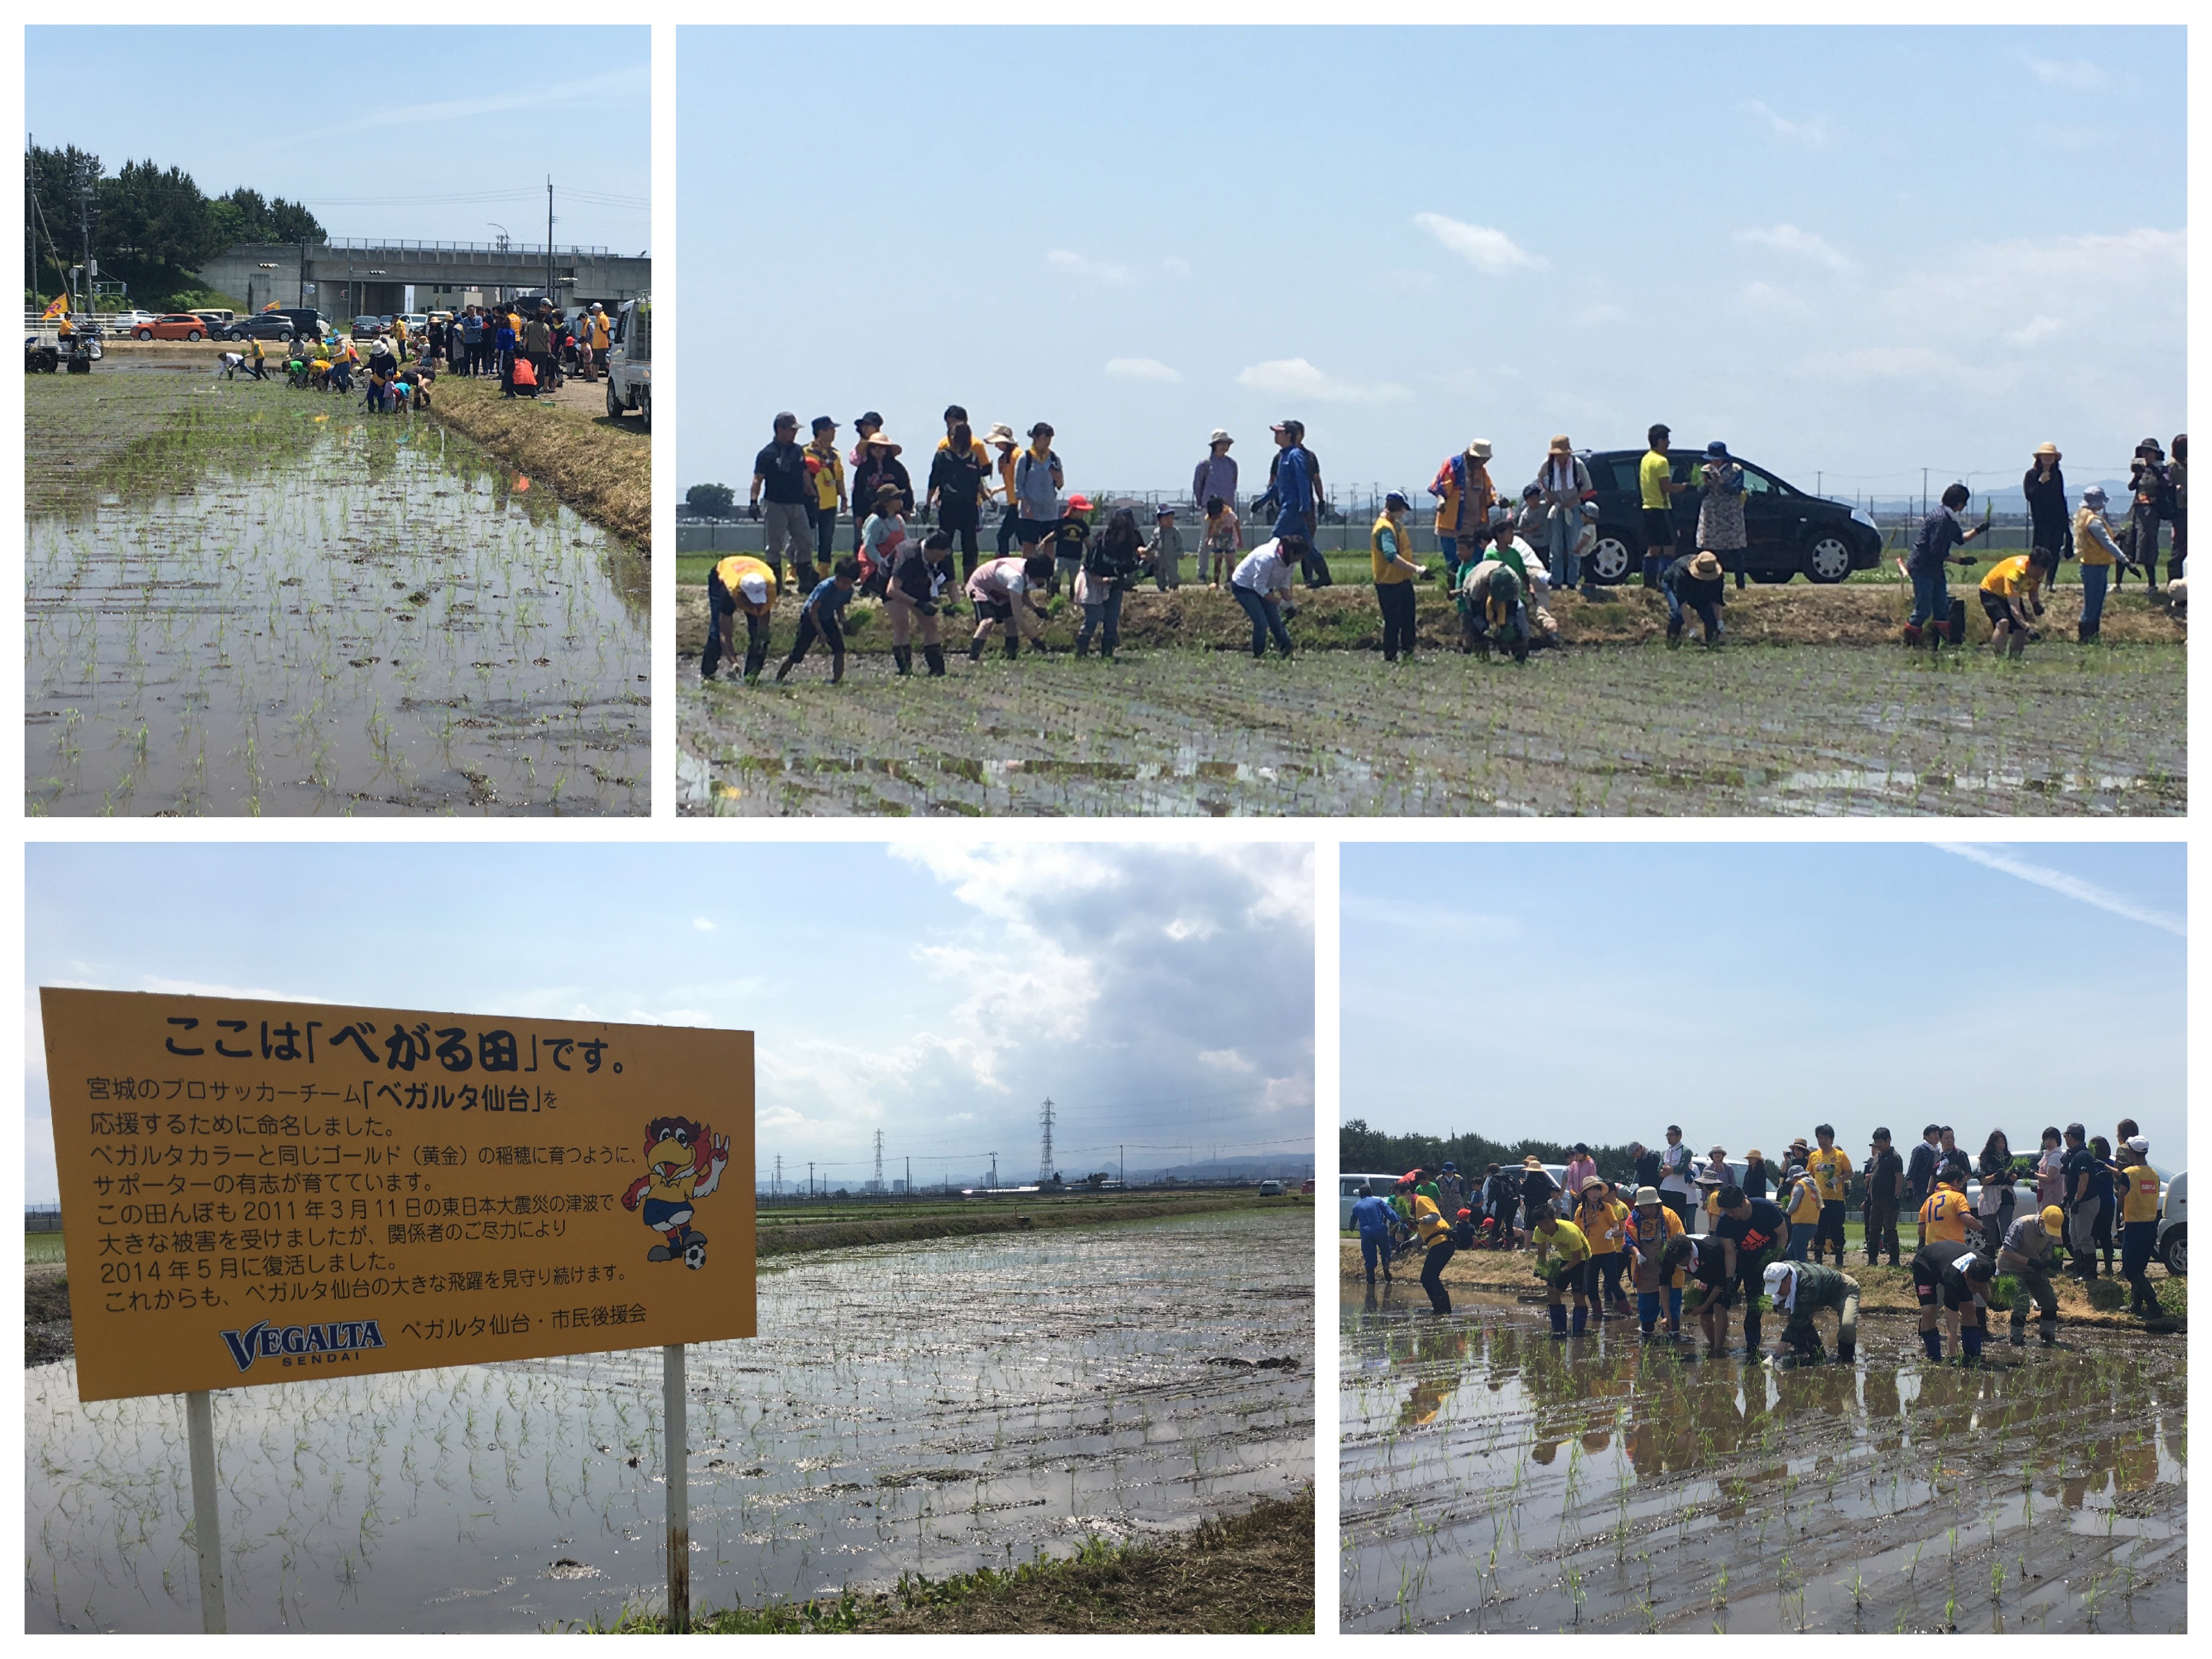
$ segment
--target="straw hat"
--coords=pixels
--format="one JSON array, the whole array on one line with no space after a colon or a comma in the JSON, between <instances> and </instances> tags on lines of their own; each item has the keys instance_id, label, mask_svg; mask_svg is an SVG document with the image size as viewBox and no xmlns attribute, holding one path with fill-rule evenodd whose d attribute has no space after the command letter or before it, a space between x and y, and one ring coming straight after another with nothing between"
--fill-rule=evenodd
<instances>
[{"instance_id":1,"label":"straw hat","mask_svg":"<svg viewBox=\"0 0 2212 1659\"><path fill-rule=\"evenodd\" d=\"M2056 459L2060 458L2060 453L2056 445L2047 441L2038 446L2033 453L2035 457L2039 458L2047 456Z\"/></svg>"},{"instance_id":2,"label":"straw hat","mask_svg":"<svg viewBox=\"0 0 2212 1659\"><path fill-rule=\"evenodd\" d=\"M880 430L869 435L865 441L868 446L887 449L893 456L902 453L902 447L891 440Z\"/></svg>"},{"instance_id":3,"label":"straw hat","mask_svg":"<svg viewBox=\"0 0 2212 1659\"><path fill-rule=\"evenodd\" d=\"M1542 1167L1541 1161L1535 1154L1524 1155L1523 1164L1523 1169L1539 1169Z\"/></svg>"},{"instance_id":4,"label":"straw hat","mask_svg":"<svg viewBox=\"0 0 2212 1659\"><path fill-rule=\"evenodd\" d=\"M1637 1207L1660 1206L1661 1201L1660 1195L1654 1188L1646 1186L1638 1188L1634 1202Z\"/></svg>"},{"instance_id":5,"label":"straw hat","mask_svg":"<svg viewBox=\"0 0 2212 1659\"><path fill-rule=\"evenodd\" d=\"M1466 454L1479 461L1486 462L1492 457L1492 446L1490 440L1479 438L1473 441L1467 447Z\"/></svg>"},{"instance_id":6,"label":"straw hat","mask_svg":"<svg viewBox=\"0 0 2212 1659\"><path fill-rule=\"evenodd\" d=\"M1603 1178L1595 1174L1584 1178L1578 1190L1586 1193L1594 1188L1602 1188L1607 1184Z\"/></svg>"},{"instance_id":7,"label":"straw hat","mask_svg":"<svg viewBox=\"0 0 2212 1659\"><path fill-rule=\"evenodd\" d=\"M1701 580L1713 580L1723 575L1723 568L1717 556L1711 550L1704 550L1697 553L1688 567L1688 573L1692 579Z\"/></svg>"},{"instance_id":8,"label":"straw hat","mask_svg":"<svg viewBox=\"0 0 2212 1659\"><path fill-rule=\"evenodd\" d=\"M1018 441L1009 424L1002 422L993 424L982 441L988 444L1003 443L1011 446L1018 445Z\"/></svg>"},{"instance_id":9,"label":"straw hat","mask_svg":"<svg viewBox=\"0 0 2212 1659\"><path fill-rule=\"evenodd\" d=\"M1754 1160L1764 1162L1763 1153L1759 1148L1754 1147L1748 1150L1746 1155L1747 1160Z\"/></svg>"},{"instance_id":10,"label":"straw hat","mask_svg":"<svg viewBox=\"0 0 2212 1659\"><path fill-rule=\"evenodd\" d=\"M1550 442L1547 453L1555 455L1572 455L1572 447L1569 437L1564 434L1554 436Z\"/></svg>"}]
</instances>

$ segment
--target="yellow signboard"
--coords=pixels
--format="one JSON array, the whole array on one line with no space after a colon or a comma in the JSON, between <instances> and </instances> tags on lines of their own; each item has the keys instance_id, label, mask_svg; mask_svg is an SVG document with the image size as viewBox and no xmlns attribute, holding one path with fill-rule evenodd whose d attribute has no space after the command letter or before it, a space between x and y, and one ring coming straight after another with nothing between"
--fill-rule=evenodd
<instances>
[{"instance_id":1,"label":"yellow signboard","mask_svg":"<svg viewBox=\"0 0 2212 1659\"><path fill-rule=\"evenodd\" d=\"M80 1396L88 1401L751 1336L755 1334L752 1033L46 988L41 996Z\"/></svg>"}]
</instances>

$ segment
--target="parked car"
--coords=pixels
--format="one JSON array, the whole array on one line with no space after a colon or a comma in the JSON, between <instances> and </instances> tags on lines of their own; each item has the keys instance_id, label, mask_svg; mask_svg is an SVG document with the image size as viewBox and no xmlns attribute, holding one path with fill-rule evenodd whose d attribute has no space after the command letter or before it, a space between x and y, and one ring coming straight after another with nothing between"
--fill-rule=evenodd
<instances>
[{"instance_id":1,"label":"parked car","mask_svg":"<svg viewBox=\"0 0 2212 1659\"><path fill-rule=\"evenodd\" d=\"M1285 1191L1284 1183L1279 1180L1272 1178L1260 1182L1257 1194L1262 1198L1283 1196Z\"/></svg>"},{"instance_id":2,"label":"parked car","mask_svg":"<svg viewBox=\"0 0 2212 1659\"><path fill-rule=\"evenodd\" d=\"M2178 1276L2186 1275L2186 1170L2174 1174L2166 1183L2156 1244L2158 1255L2169 1273Z\"/></svg>"},{"instance_id":3,"label":"parked car","mask_svg":"<svg viewBox=\"0 0 2212 1659\"><path fill-rule=\"evenodd\" d=\"M645 430L650 432L651 380L651 303L648 296L641 296L620 307L611 337L606 364L606 409L611 419L633 410L639 414Z\"/></svg>"},{"instance_id":4,"label":"parked car","mask_svg":"<svg viewBox=\"0 0 2212 1659\"><path fill-rule=\"evenodd\" d=\"M155 314L141 309L133 308L104 314L106 323L111 331L119 333L133 332L138 326L155 321Z\"/></svg>"},{"instance_id":5,"label":"parked car","mask_svg":"<svg viewBox=\"0 0 2212 1659\"><path fill-rule=\"evenodd\" d=\"M410 313L404 314L410 335L418 333L427 329L429 320L429 314L421 313Z\"/></svg>"},{"instance_id":6,"label":"parked car","mask_svg":"<svg viewBox=\"0 0 2212 1659\"><path fill-rule=\"evenodd\" d=\"M235 313L230 310L196 308L192 313L209 325L210 333L217 333L234 320Z\"/></svg>"},{"instance_id":7,"label":"parked car","mask_svg":"<svg viewBox=\"0 0 2212 1659\"><path fill-rule=\"evenodd\" d=\"M322 337L322 325L319 313L313 308L295 307L265 310L249 318L234 319L222 337L234 341L252 338L276 339L289 342L297 338L319 340Z\"/></svg>"},{"instance_id":8,"label":"parked car","mask_svg":"<svg viewBox=\"0 0 2212 1659\"><path fill-rule=\"evenodd\" d=\"M1861 509L1802 492L1770 471L1738 459L1745 472L1747 548L1744 569L1753 580L1780 584L1802 573L1816 584L1840 583L1855 570L1875 568L1880 562L1883 536L1873 519ZM1614 585L1640 572L1644 549L1638 469L1645 450L1616 450L1584 453L1600 513L1597 543L1585 561L1585 569L1599 585ZM1672 476L1692 486L1673 498L1677 553L1692 551L1702 489L1696 486L1703 449L1670 450Z\"/></svg>"},{"instance_id":9,"label":"parked car","mask_svg":"<svg viewBox=\"0 0 2212 1659\"><path fill-rule=\"evenodd\" d=\"M350 326L350 337L356 340L373 340L390 335L391 331L387 320L373 314L363 314L353 318Z\"/></svg>"},{"instance_id":10,"label":"parked car","mask_svg":"<svg viewBox=\"0 0 2212 1659\"><path fill-rule=\"evenodd\" d=\"M137 325L132 331L134 337L141 341L183 339L197 342L207 336L207 323L196 313L170 313L154 318L151 321Z\"/></svg>"}]
</instances>

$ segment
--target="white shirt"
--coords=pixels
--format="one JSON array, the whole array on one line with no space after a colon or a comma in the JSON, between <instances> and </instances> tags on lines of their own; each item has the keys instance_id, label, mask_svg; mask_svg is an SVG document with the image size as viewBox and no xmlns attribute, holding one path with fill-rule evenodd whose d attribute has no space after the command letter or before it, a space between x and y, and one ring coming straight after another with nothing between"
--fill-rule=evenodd
<instances>
[{"instance_id":1,"label":"white shirt","mask_svg":"<svg viewBox=\"0 0 2212 1659\"><path fill-rule=\"evenodd\" d=\"M1663 1172L1661 1191L1690 1194L1694 1189L1689 1176L1693 1159L1686 1146L1679 1144L1662 1149L1660 1156Z\"/></svg>"},{"instance_id":2,"label":"white shirt","mask_svg":"<svg viewBox=\"0 0 2212 1659\"><path fill-rule=\"evenodd\" d=\"M1233 568L1232 586L1247 589L1263 597L1273 592L1288 595L1292 590L1291 565L1285 560L1279 539L1271 538L1254 549Z\"/></svg>"}]
</instances>

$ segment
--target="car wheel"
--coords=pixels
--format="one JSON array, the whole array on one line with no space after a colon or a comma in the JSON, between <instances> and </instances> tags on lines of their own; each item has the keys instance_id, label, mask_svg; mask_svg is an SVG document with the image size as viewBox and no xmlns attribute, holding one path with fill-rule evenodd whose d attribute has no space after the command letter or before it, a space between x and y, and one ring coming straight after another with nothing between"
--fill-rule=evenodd
<instances>
[{"instance_id":1,"label":"car wheel","mask_svg":"<svg viewBox=\"0 0 2212 1659\"><path fill-rule=\"evenodd\" d=\"M1844 581L1853 568L1852 546L1844 536L1834 532L1817 533L1806 548L1802 564L1808 579L1817 584L1830 585Z\"/></svg>"},{"instance_id":2,"label":"car wheel","mask_svg":"<svg viewBox=\"0 0 2212 1659\"><path fill-rule=\"evenodd\" d=\"M642 429L649 434L652 429L650 392L648 388L640 393L639 408Z\"/></svg>"},{"instance_id":3,"label":"car wheel","mask_svg":"<svg viewBox=\"0 0 2212 1659\"><path fill-rule=\"evenodd\" d=\"M623 412L623 406L611 381L606 389L606 404L608 417L618 420Z\"/></svg>"},{"instance_id":4,"label":"car wheel","mask_svg":"<svg viewBox=\"0 0 2212 1659\"><path fill-rule=\"evenodd\" d=\"M186 337L189 341L196 343L200 341L203 337L201 331L197 330L188 331Z\"/></svg>"},{"instance_id":5,"label":"car wheel","mask_svg":"<svg viewBox=\"0 0 2212 1659\"><path fill-rule=\"evenodd\" d=\"M2160 1248L2161 1261L2170 1275L2186 1277L2186 1225L2170 1230Z\"/></svg>"},{"instance_id":6,"label":"car wheel","mask_svg":"<svg viewBox=\"0 0 2212 1659\"><path fill-rule=\"evenodd\" d=\"M136 331L136 338L143 342L151 341L154 336L149 329L142 327Z\"/></svg>"},{"instance_id":7,"label":"car wheel","mask_svg":"<svg viewBox=\"0 0 2212 1659\"><path fill-rule=\"evenodd\" d=\"M1624 538L1616 531L1601 528L1597 540L1583 560L1583 569L1598 585L1611 586L1623 581L1640 561Z\"/></svg>"}]
</instances>

